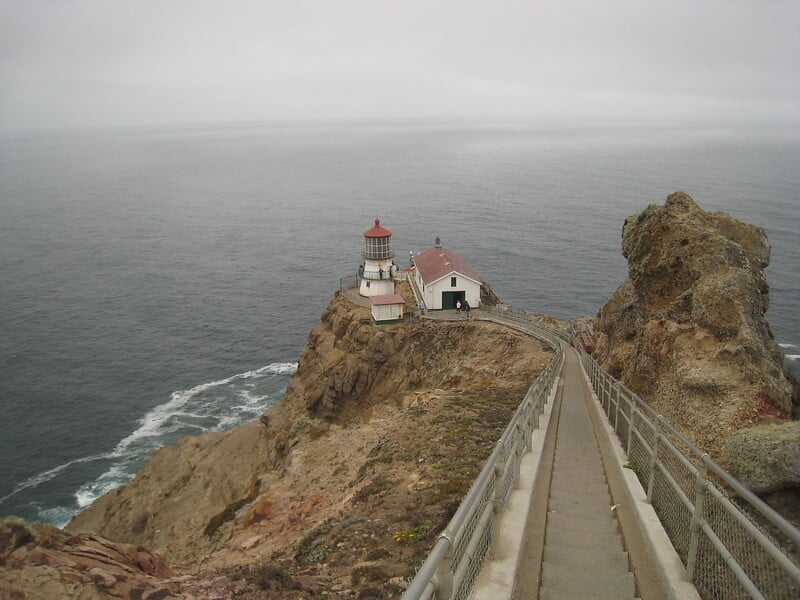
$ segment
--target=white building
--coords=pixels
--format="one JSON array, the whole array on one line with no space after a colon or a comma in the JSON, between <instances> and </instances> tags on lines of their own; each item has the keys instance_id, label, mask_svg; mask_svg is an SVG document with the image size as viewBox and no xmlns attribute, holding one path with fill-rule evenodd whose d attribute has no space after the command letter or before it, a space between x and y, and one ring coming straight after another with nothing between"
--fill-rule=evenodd
<instances>
[{"instance_id":1,"label":"white building","mask_svg":"<svg viewBox=\"0 0 800 600\"><path fill-rule=\"evenodd\" d=\"M405 300L401 294L391 294L389 295L370 296L371 313L373 318L376 323L389 323L398 321L402 319Z\"/></svg>"},{"instance_id":2,"label":"white building","mask_svg":"<svg viewBox=\"0 0 800 600\"><path fill-rule=\"evenodd\" d=\"M359 271L361 279L359 290L360 295L367 297L383 295L391 295L395 292L393 277L397 269L394 263L394 252L391 245L392 232L380 226L380 220L376 218L374 227L363 233L365 240L364 250L362 254L364 261Z\"/></svg>"},{"instance_id":3,"label":"white building","mask_svg":"<svg viewBox=\"0 0 800 600\"><path fill-rule=\"evenodd\" d=\"M432 310L455 308L457 300L468 302L471 308L477 308L480 304L481 280L461 256L450 250L442 248L438 238L435 247L427 250L413 257L416 283L427 309Z\"/></svg>"}]
</instances>

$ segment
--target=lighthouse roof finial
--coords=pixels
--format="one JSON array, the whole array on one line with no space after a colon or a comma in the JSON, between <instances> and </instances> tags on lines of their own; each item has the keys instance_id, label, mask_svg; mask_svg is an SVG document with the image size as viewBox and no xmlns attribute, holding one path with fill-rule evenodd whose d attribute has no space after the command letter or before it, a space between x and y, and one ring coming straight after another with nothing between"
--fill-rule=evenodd
<instances>
[{"instance_id":1,"label":"lighthouse roof finial","mask_svg":"<svg viewBox=\"0 0 800 600\"><path fill-rule=\"evenodd\" d=\"M380 226L380 219L376 217L374 227L364 232L364 236L373 238L382 237L388 237L392 235L392 232Z\"/></svg>"},{"instance_id":2,"label":"lighthouse roof finial","mask_svg":"<svg viewBox=\"0 0 800 600\"><path fill-rule=\"evenodd\" d=\"M435 248L442 248L442 245L440 237L437 235L435 239Z\"/></svg>"}]
</instances>

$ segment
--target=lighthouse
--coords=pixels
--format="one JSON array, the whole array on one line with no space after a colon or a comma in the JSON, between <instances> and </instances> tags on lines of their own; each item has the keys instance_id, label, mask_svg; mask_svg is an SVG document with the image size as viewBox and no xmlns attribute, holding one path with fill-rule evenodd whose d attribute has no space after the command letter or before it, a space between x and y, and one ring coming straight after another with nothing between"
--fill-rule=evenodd
<instances>
[{"instance_id":1,"label":"lighthouse","mask_svg":"<svg viewBox=\"0 0 800 600\"><path fill-rule=\"evenodd\" d=\"M391 243L392 232L380 226L380 220L376 217L374 227L364 232L364 240L363 263L360 269L361 281L359 291L360 295L368 297L394 294L394 284L393 277L397 269L394 263L394 253Z\"/></svg>"}]
</instances>

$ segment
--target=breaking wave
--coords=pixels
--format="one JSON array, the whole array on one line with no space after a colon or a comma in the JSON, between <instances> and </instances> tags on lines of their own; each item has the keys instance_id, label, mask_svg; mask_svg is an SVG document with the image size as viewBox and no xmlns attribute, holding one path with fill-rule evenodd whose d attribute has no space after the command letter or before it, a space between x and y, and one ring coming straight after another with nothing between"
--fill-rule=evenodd
<instances>
[{"instance_id":1,"label":"breaking wave","mask_svg":"<svg viewBox=\"0 0 800 600\"><path fill-rule=\"evenodd\" d=\"M43 520L63 527L75 513L91 504L95 499L132 479L154 450L173 443L183 435L227 430L256 418L279 399L285 390L289 376L297 369L297 363L275 363L216 381L199 384L189 389L172 392L170 399L147 412L138 422L138 427L108 452L79 458L37 474L17 484L10 493L0 499L1 504L25 490L35 488L60 476L81 465L97 462L104 463L105 470L98 476L80 486L74 494L75 505L70 507L59 506L39 512Z\"/></svg>"}]
</instances>

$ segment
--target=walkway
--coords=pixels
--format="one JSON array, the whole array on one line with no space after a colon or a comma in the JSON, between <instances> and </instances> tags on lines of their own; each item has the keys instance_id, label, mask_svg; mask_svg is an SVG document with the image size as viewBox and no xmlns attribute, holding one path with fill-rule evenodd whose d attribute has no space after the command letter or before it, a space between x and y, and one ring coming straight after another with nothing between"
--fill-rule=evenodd
<instances>
[{"instance_id":1,"label":"walkway","mask_svg":"<svg viewBox=\"0 0 800 600\"><path fill-rule=\"evenodd\" d=\"M557 418L553 424L557 429L548 497L546 501L545 536L528 534L519 566L516 598L550 600L634 599L636 583L629 567L628 553L623 549L615 508L612 503L600 453L587 407L587 401L591 401L576 354L570 350L566 357L564 381ZM529 518L528 531L541 530L542 508L535 500Z\"/></svg>"},{"instance_id":2,"label":"walkway","mask_svg":"<svg viewBox=\"0 0 800 600\"><path fill-rule=\"evenodd\" d=\"M595 404L577 354L572 348L565 347L565 364L535 476L530 489L519 489L520 495L530 494L527 512L507 517L514 521L500 529L496 540L495 555L503 557L495 567L491 558L487 560L471 597L477 600L512 598L520 600L598 600L602 599L629 600L664 600L667 596L659 581L655 566L647 552L638 525L632 517L629 499L620 492L622 474L620 465L611 458L612 451L609 436L601 427ZM475 310L478 319L487 318L525 331L525 326L508 315L494 313L485 316ZM516 580L503 580L508 570L507 561L517 543ZM615 496L624 497L626 506L618 507L609 489L609 480L614 482ZM623 541L619 519L623 518L627 540ZM503 530L515 532L504 540Z\"/></svg>"},{"instance_id":3,"label":"walkway","mask_svg":"<svg viewBox=\"0 0 800 600\"><path fill-rule=\"evenodd\" d=\"M800 532L724 470L588 356L582 355L583 367L565 332L532 320L527 314L507 308L482 307L472 312L472 319L493 321L533 335L560 352L531 387L470 490L403 595L405 600L457 599L488 600L558 600L583 599L700 600L699 589L709 598L757 598L781 600L800 598L800 568L790 550L800 548ZM716 477L736 493L737 503L715 481ZM456 320L446 310L426 318ZM783 539L779 542L761 530L765 525ZM531 418L536 423L531 437ZM667 534L668 527L678 545Z\"/></svg>"}]
</instances>

